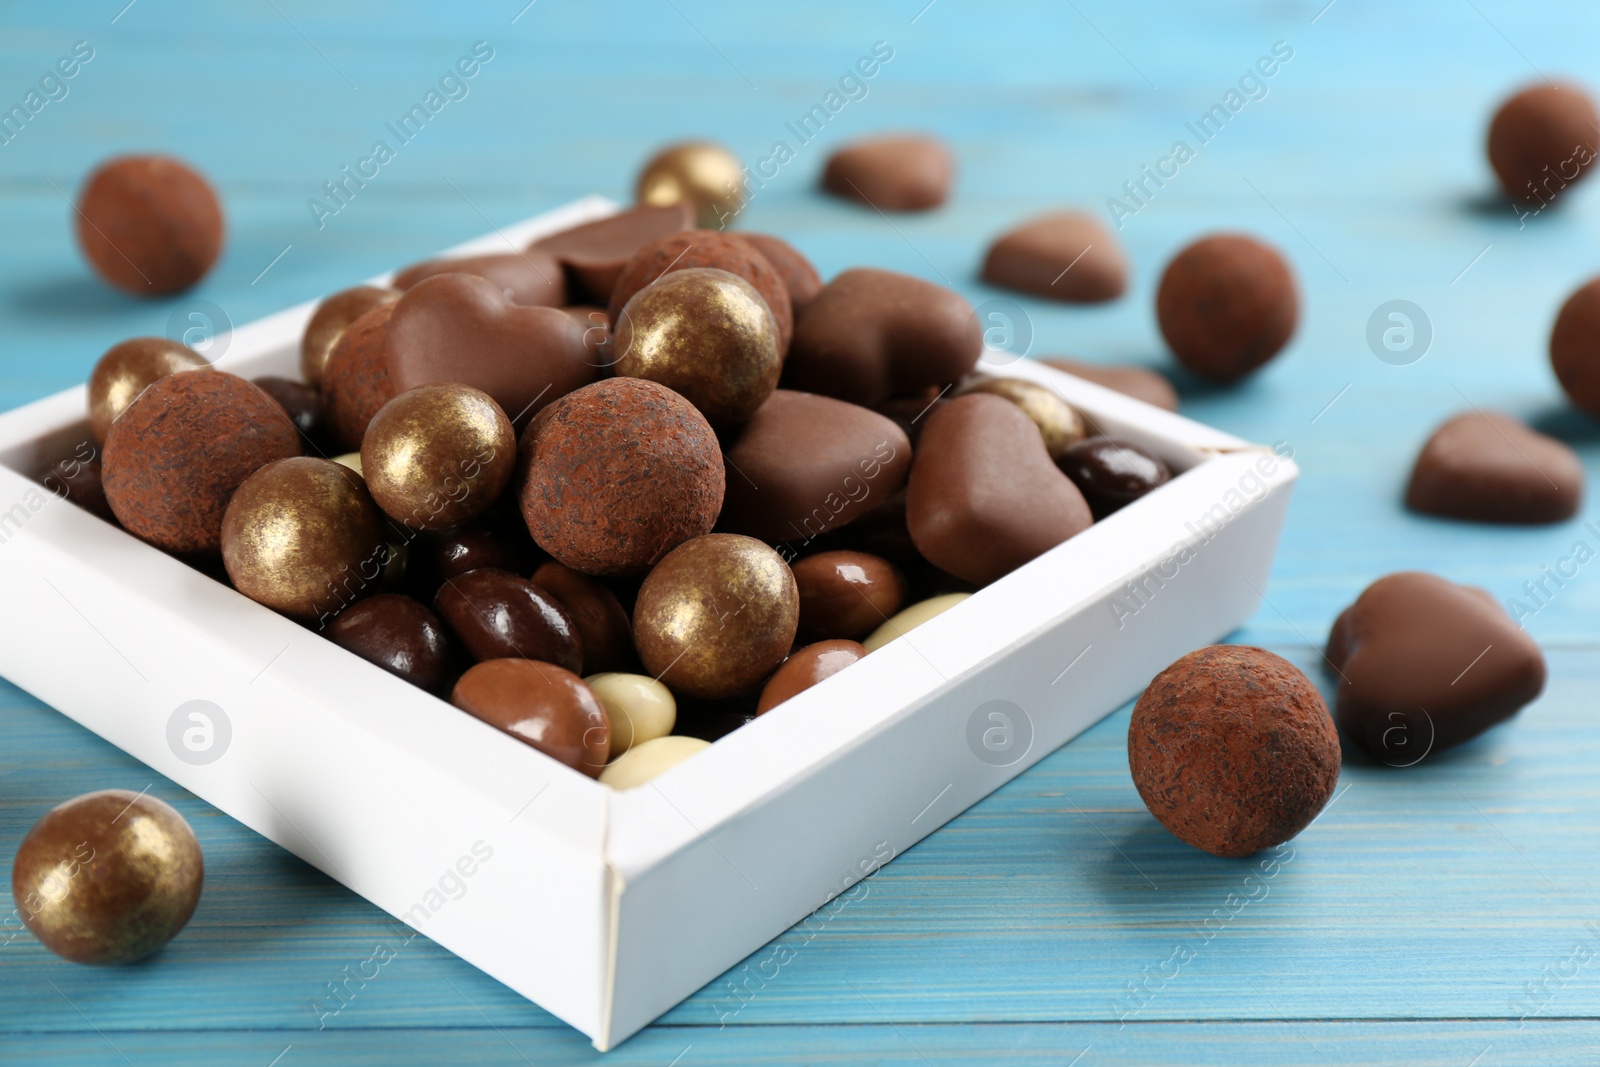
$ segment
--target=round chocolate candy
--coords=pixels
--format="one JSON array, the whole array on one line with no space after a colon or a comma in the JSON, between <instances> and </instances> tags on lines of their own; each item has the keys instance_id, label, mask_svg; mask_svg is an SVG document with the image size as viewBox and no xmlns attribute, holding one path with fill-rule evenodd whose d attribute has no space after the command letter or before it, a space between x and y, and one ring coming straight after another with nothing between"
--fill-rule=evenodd
<instances>
[{"instance_id":1,"label":"round chocolate candy","mask_svg":"<svg viewBox=\"0 0 1600 1067\"><path fill-rule=\"evenodd\" d=\"M208 272L220 253L225 230L220 203L208 180L179 160L155 154L118 157L101 165L90 176L77 204L75 220L78 242L89 263L104 281L135 296L156 297L187 290Z\"/></svg>"},{"instance_id":2,"label":"round chocolate candy","mask_svg":"<svg viewBox=\"0 0 1600 1067\"><path fill-rule=\"evenodd\" d=\"M743 535L711 534L681 544L657 564L642 584L634 612L634 641L647 669L676 692L712 699L735 696L759 684L785 657L794 641L800 604L794 578L786 562L768 545Z\"/></svg>"},{"instance_id":3,"label":"round chocolate candy","mask_svg":"<svg viewBox=\"0 0 1600 1067\"><path fill-rule=\"evenodd\" d=\"M794 317L785 282L776 269L754 246L730 233L701 229L670 234L640 247L618 279L608 303L608 313L614 328L619 324L621 310L634 295L669 272L702 268L720 269L743 278L753 286L766 303L777 325L779 352L787 353L794 326Z\"/></svg>"},{"instance_id":4,"label":"round chocolate candy","mask_svg":"<svg viewBox=\"0 0 1600 1067\"><path fill-rule=\"evenodd\" d=\"M709 747L711 742L698 738L681 736L666 736L647 741L631 749L605 768L599 776L600 783L620 791L643 785Z\"/></svg>"},{"instance_id":5,"label":"round chocolate candy","mask_svg":"<svg viewBox=\"0 0 1600 1067\"><path fill-rule=\"evenodd\" d=\"M822 289L823 283L813 264L789 242L770 234L747 232L737 232L732 235L747 243L768 260L780 276L789 295L793 314L798 316L803 309Z\"/></svg>"},{"instance_id":6,"label":"round chocolate candy","mask_svg":"<svg viewBox=\"0 0 1600 1067\"><path fill-rule=\"evenodd\" d=\"M220 549L223 516L234 491L254 472L273 460L300 456L299 434L275 401L256 386L230 373L215 372L167 375L147 388L111 427L104 448L103 477L106 497L119 522L133 534L167 551L184 554L213 553Z\"/></svg>"},{"instance_id":7,"label":"round chocolate candy","mask_svg":"<svg viewBox=\"0 0 1600 1067\"><path fill-rule=\"evenodd\" d=\"M794 652L774 673L761 692L757 707L757 715L762 714L864 658L868 652L860 643L848 640L826 640L809 645Z\"/></svg>"},{"instance_id":8,"label":"round chocolate candy","mask_svg":"<svg viewBox=\"0 0 1600 1067\"><path fill-rule=\"evenodd\" d=\"M1569 296L1560 309L1550 338L1549 349L1552 368L1561 386L1573 404L1591 415L1600 415L1600 276L1588 281Z\"/></svg>"},{"instance_id":9,"label":"round chocolate candy","mask_svg":"<svg viewBox=\"0 0 1600 1067\"><path fill-rule=\"evenodd\" d=\"M1243 857L1291 839L1312 821L1332 796L1340 771L1341 751L1337 732L1317 688L1294 666L1272 653L1255 647L1215 645L1185 655L1156 676L1135 705L1128 731L1128 758L1133 781L1149 810L1171 833L1192 846L1222 857Z\"/></svg>"},{"instance_id":10,"label":"round chocolate candy","mask_svg":"<svg viewBox=\"0 0 1600 1067\"><path fill-rule=\"evenodd\" d=\"M387 348L388 323L395 309L394 303L386 302L373 307L348 326L333 345L322 371L320 387L327 422L338 447L350 451L359 451L369 423L376 414L396 393L389 371Z\"/></svg>"},{"instance_id":11,"label":"round chocolate candy","mask_svg":"<svg viewBox=\"0 0 1600 1067\"><path fill-rule=\"evenodd\" d=\"M392 518L414 529L441 530L461 525L486 512L506 488L515 469L517 445L509 418L487 394L463 384L422 385L391 400L372 418L362 444L362 469L376 503Z\"/></svg>"},{"instance_id":12,"label":"round chocolate candy","mask_svg":"<svg viewBox=\"0 0 1600 1067\"><path fill-rule=\"evenodd\" d=\"M148 795L117 789L81 795L51 810L28 832L17 851L12 870L12 894L24 924L51 952L72 962L103 965L130 963L153 954L175 937L192 917L202 891L204 864L199 842L183 817L169 805Z\"/></svg>"},{"instance_id":13,"label":"round chocolate candy","mask_svg":"<svg viewBox=\"0 0 1600 1067\"><path fill-rule=\"evenodd\" d=\"M301 435L305 446L318 454L323 454L326 437L323 404L318 390L302 382L275 376L262 376L252 381L275 400L284 411Z\"/></svg>"},{"instance_id":14,"label":"round chocolate candy","mask_svg":"<svg viewBox=\"0 0 1600 1067\"><path fill-rule=\"evenodd\" d=\"M725 271L709 268L672 271L639 291L623 308L616 324L612 346L616 375L652 380L673 389L691 402L714 427L742 424L774 391L782 366L775 321L762 296L745 280Z\"/></svg>"},{"instance_id":15,"label":"round chocolate candy","mask_svg":"<svg viewBox=\"0 0 1600 1067\"><path fill-rule=\"evenodd\" d=\"M501 521L499 515L493 512L468 526L416 538L411 543L406 575L408 587L417 597L430 601L442 583L469 571L487 567L517 573L528 573L541 557L519 516L512 514L509 521Z\"/></svg>"},{"instance_id":16,"label":"round chocolate candy","mask_svg":"<svg viewBox=\"0 0 1600 1067\"><path fill-rule=\"evenodd\" d=\"M569 567L589 575L624 575L646 571L676 546L711 530L722 507L726 481L720 445L706 418L680 395L657 383L626 377L603 380L567 395L540 414L523 440L528 456L520 498L522 513L538 546Z\"/></svg>"},{"instance_id":17,"label":"round chocolate candy","mask_svg":"<svg viewBox=\"0 0 1600 1067\"><path fill-rule=\"evenodd\" d=\"M984 377L962 387L957 394L991 393L1015 403L1038 426L1050 457L1059 460L1063 453L1083 439L1087 433L1085 421L1077 411L1052 389L1021 379L997 377Z\"/></svg>"},{"instance_id":18,"label":"round chocolate candy","mask_svg":"<svg viewBox=\"0 0 1600 1067\"><path fill-rule=\"evenodd\" d=\"M964 591L936 596L911 605L889 619L861 643L868 653L875 651L954 607L972 595Z\"/></svg>"},{"instance_id":19,"label":"round chocolate candy","mask_svg":"<svg viewBox=\"0 0 1600 1067\"><path fill-rule=\"evenodd\" d=\"M331 295L319 305L309 321L302 339L301 354L301 370L305 380L314 386L320 386L324 370L334 346L354 322L373 308L397 301L401 294L397 289L369 286L360 286Z\"/></svg>"},{"instance_id":20,"label":"round chocolate candy","mask_svg":"<svg viewBox=\"0 0 1600 1067\"><path fill-rule=\"evenodd\" d=\"M1546 82L1519 91L1500 105L1491 122L1487 139L1487 155L1502 188L1510 199L1541 209L1556 200L1568 186L1584 177L1600 153L1600 115L1590 95L1575 84Z\"/></svg>"},{"instance_id":21,"label":"round chocolate candy","mask_svg":"<svg viewBox=\"0 0 1600 1067\"><path fill-rule=\"evenodd\" d=\"M1163 461L1138 445L1106 436L1095 436L1084 440L1070 448L1058 461L1058 466L1082 492L1097 521L1171 480L1171 471Z\"/></svg>"},{"instance_id":22,"label":"round chocolate candy","mask_svg":"<svg viewBox=\"0 0 1600 1067\"><path fill-rule=\"evenodd\" d=\"M457 682L451 694L452 704L568 766L596 778L606 765L610 747L610 730L606 711L593 692L578 676L554 664L527 659L496 659L474 665Z\"/></svg>"},{"instance_id":23,"label":"round chocolate candy","mask_svg":"<svg viewBox=\"0 0 1600 1067\"><path fill-rule=\"evenodd\" d=\"M444 626L437 616L423 604L408 596L385 592L359 601L343 611L327 628L327 636L341 647L424 690L436 693L449 675L449 643Z\"/></svg>"},{"instance_id":24,"label":"round chocolate candy","mask_svg":"<svg viewBox=\"0 0 1600 1067\"><path fill-rule=\"evenodd\" d=\"M607 672L586 677L585 681L606 709L611 728L610 758L615 759L634 746L671 734L676 722L676 702L670 690L659 681L644 675L625 673Z\"/></svg>"},{"instance_id":25,"label":"round chocolate candy","mask_svg":"<svg viewBox=\"0 0 1600 1067\"><path fill-rule=\"evenodd\" d=\"M531 575L531 581L554 596L572 617L584 649L583 674L624 670L635 663L629 616L614 592L603 584L552 559L542 565Z\"/></svg>"},{"instance_id":26,"label":"round chocolate candy","mask_svg":"<svg viewBox=\"0 0 1600 1067\"><path fill-rule=\"evenodd\" d=\"M1247 235L1221 234L1201 239L1185 248L1167 265L1158 290L1156 308L1160 330L1179 363L1195 373L1224 383L1241 379L1273 358L1292 337L1298 317L1298 297L1294 277L1282 254Z\"/></svg>"},{"instance_id":27,"label":"round chocolate candy","mask_svg":"<svg viewBox=\"0 0 1600 1067\"><path fill-rule=\"evenodd\" d=\"M211 369L204 358L182 343L159 337L141 337L120 342L107 351L95 365L87 385L89 427L96 441L103 443L112 423L153 382L170 374L185 371Z\"/></svg>"},{"instance_id":28,"label":"round chocolate candy","mask_svg":"<svg viewBox=\"0 0 1600 1067\"><path fill-rule=\"evenodd\" d=\"M824 552L804 558L791 565L799 597L799 640L809 642L841 638L858 639L870 633L903 608L906 596L906 583L899 571L885 559L862 552L841 550Z\"/></svg>"},{"instance_id":29,"label":"round chocolate candy","mask_svg":"<svg viewBox=\"0 0 1600 1067\"><path fill-rule=\"evenodd\" d=\"M569 612L546 591L510 572L485 567L448 580L438 591L433 606L474 660L485 661L506 658L534 659L557 665L577 674L583 666L582 640Z\"/></svg>"},{"instance_id":30,"label":"round chocolate candy","mask_svg":"<svg viewBox=\"0 0 1600 1067\"><path fill-rule=\"evenodd\" d=\"M636 192L638 203L658 206L685 203L693 210L697 226L707 229L725 229L742 208L745 178L738 158L721 146L710 142L696 141L672 145L660 151L647 162L637 181Z\"/></svg>"},{"instance_id":31,"label":"round chocolate candy","mask_svg":"<svg viewBox=\"0 0 1600 1067\"><path fill-rule=\"evenodd\" d=\"M238 590L257 602L296 618L331 617L381 578L388 557L383 518L369 496L360 476L329 460L299 456L270 463L245 480L231 498L222 522L221 545L226 572Z\"/></svg>"}]
</instances>

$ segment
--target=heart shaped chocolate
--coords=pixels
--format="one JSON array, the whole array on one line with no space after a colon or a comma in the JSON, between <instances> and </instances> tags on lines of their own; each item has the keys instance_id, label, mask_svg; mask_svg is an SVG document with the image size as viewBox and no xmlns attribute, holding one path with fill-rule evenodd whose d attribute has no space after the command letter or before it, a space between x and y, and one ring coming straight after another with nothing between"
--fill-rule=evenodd
<instances>
[{"instance_id":1,"label":"heart shaped chocolate","mask_svg":"<svg viewBox=\"0 0 1600 1067\"><path fill-rule=\"evenodd\" d=\"M725 447L726 491L717 529L775 542L808 542L826 532L840 528L892 497L904 484L913 456L907 436L892 420L865 408L826 397L778 389L760 406Z\"/></svg>"},{"instance_id":2,"label":"heart shaped chocolate","mask_svg":"<svg viewBox=\"0 0 1600 1067\"><path fill-rule=\"evenodd\" d=\"M982 278L992 285L1067 302L1090 303L1113 300L1125 292L1128 268L1126 257L1110 231L1094 217L1082 212L1055 212L1030 218L996 239L989 249L982 270Z\"/></svg>"},{"instance_id":3,"label":"heart shaped chocolate","mask_svg":"<svg viewBox=\"0 0 1600 1067\"><path fill-rule=\"evenodd\" d=\"M1423 572L1398 572L1375 581L1336 621L1328 638L1327 661L1339 675L1335 718L1345 735L1391 766L1411 766L1429 754L1467 741L1513 715L1542 692L1547 670L1540 649L1485 589L1462 585Z\"/></svg>"},{"instance_id":4,"label":"heart shaped chocolate","mask_svg":"<svg viewBox=\"0 0 1600 1067\"><path fill-rule=\"evenodd\" d=\"M829 396L870 407L896 396L917 394L926 389L937 391L959 380L972 370L983 351L982 333L970 303L954 291L906 274L858 267L838 274L808 305L796 323L781 385L786 388Z\"/></svg>"},{"instance_id":5,"label":"heart shaped chocolate","mask_svg":"<svg viewBox=\"0 0 1600 1067\"><path fill-rule=\"evenodd\" d=\"M495 283L475 276L450 272L420 281L396 303L388 325L386 348L390 379L397 394L424 384L452 382L473 386L492 397L520 430L540 408L595 380L598 371L585 344L583 324L563 310L550 307L525 307L512 303Z\"/></svg>"},{"instance_id":6,"label":"heart shaped chocolate","mask_svg":"<svg viewBox=\"0 0 1600 1067\"><path fill-rule=\"evenodd\" d=\"M934 411L921 433L907 489L907 525L918 552L937 567L967 581L985 585L1005 575L1090 526L1093 520L1085 497L1051 460L1037 426L1018 406L994 394L972 393L958 397Z\"/></svg>"},{"instance_id":7,"label":"heart shaped chocolate","mask_svg":"<svg viewBox=\"0 0 1600 1067\"><path fill-rule=\"evenodd\" d=\"M941 204L947 199L954 173L954 162L950 149L939 139L921 135L876 136L840 147L827 159L821 185L829 193L864 204L881 211L907 212L928 210Z\"/></svg>"},{"instance_id":8,"label":"heart shaped chocolate","mask_svg":"<svg viewBox=\"0 0 1600 1067\"><path fill-rule=\"evenodd\" d=\"M609 301L613 288L633 254L644 244L692 226L693 215L689 206L682 202L664 206L639 205L606 217L537 239L528 249L550 254L564 265L571 277L577 295L603 305Z\"/></svg>"},{"instance_id":9,"label":"heart shaped chocolate","mask_svg":"<svg viewBox=\"0 0 1600 1067\"><path fill-rule=\"evenodd\" d=\"M560 307L566 303L567 295L566 279L560 263L552 254L538 250L529 250L524 252L484 255L454 259L431 260L413 265L395 275L393 285L396 289L409 290L425 279L444 273L465 273L488 279L501 289L508 300L519 305Z\"/></svg>"},{"instance_id":10,"label":"heart shaped chocolate","mask_svg":"<svg viewBox=\"0 0 1600 1067\"><path fill-rule=\"evenodd\" d=\"M1511 524L1557 523L1577 514L1584 484L1584 471L1578 456L1564 443L1534 431L1510 415L1476 410L1454 416L1435 430L1417 458L1406 493L1406 506L1424 513L1472 521Z\"/></svg>"}]
</instances>

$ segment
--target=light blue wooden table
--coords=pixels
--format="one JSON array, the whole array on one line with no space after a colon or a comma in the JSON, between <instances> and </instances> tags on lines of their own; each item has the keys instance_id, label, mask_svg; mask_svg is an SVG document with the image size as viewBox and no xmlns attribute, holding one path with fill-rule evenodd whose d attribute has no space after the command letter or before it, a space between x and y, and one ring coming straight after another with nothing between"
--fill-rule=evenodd
<instances>
[{"instance_id":1,"label":"light blue wooden table","mask_svg":"<svg viewBox=\"0 0 1600 1067\"><path fill-rule=\"evenodd\" d=\"M1024 300L1039 353L1162 363L1151 292L1165 258L1203 230L1231 226L1260 233L1293 258L1305 293L1303 327L1286 355L1241 389L1187 391L1187 413L1253 440L1290 442L1304 470L1266 604L1236 638L1275 649L1313 672L1331 618L1374 577L1405 566L1430 569L1510 597L1590 534L1574 523L1510 532L1425 520L1397 506L1410 459L1433 422L1470 404L1508 408L1573 441L1600 472L1600 427L1565 413L1543 350L1563 295L1600 266L1600 183L1525 224L1491 201L1481 135L1494 99L1519 82L1562 73L1599 82L1600 11L1591 2L1238 0L1220 3L984 0L738 4L688 0L347 3L102 1L10 4L0 11L0 103L8 107L80 39L95 56L0 154L0 406L17 405L80 381L107 345L212 306L241 323L591 191L624 198L649 147L683 135L713 135L754 161L786 139L797 155L756 198L746 225L787 235L827 273L869 263L948 282L977 300L1000 296L974 279L986 238L1028 211L1068 204L1096 210L1171 148L1279 40L1294 58L1122 228L1135 282L1121 303L1085 311ZM1549 691L1517 720L1475 743L1399 773L1350 753L1338 798L1249 905L1236 904L1253 861L1219 861L1178 844L1143 809L1125 770L1126 708L899 858L799 950L794 960L745 1001L716 981L607 1058L615 1064L883 1063L1552 1065L1600 1061L1600 568L1574 577L1527 622L1551 660ZM598 1060L580 1035L419 937L322 1030L312 1006L343 968L404 937L380 912L24 694L0 686L0 861L47 807L90 788L149 786L193 821L209 860L206 892L190 929L154 961L116 972L60 963L27 936L0 945L0 1062L27 1064L568 1064ZM136 148L187 156L219 182L232 229L224 260L200 290L182 300L137 304L96 286L75 258L65 198L99 157ZM828 146L871 130L937 130L962 160L957 197L944 211L889 221L812 191ZM307 202L480 40L495 58L352 202L318 228ZM1397 297L1420 304L1434 329L1427 358L1406 367L1379 362L1363 339L1371 311ZM786 128L880 40L894 56L814 142L800 147Z\"/></svg>"}]
</instances>

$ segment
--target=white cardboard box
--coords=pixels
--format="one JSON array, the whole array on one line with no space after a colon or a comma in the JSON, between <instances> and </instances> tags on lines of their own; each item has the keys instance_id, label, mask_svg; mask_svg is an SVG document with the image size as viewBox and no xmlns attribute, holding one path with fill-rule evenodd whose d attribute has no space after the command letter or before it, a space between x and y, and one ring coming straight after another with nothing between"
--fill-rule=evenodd
<instances>
[{"instance_id":1,"label":"white cardboard box","mask_svg":"<svg viewBox=\"0 0 1600 1067\"><path fill-rule=\"evenodd\" d=\"M0 598L29 610L0 613L0 673L589 1035L600 1050L614 1046L864 876L1125 702L1177 656L1229 633L1258 606L1297 470L1290 459L1075 378L1024 362L989 370L1050 385L1107 431L1132 439L1163 456L1182 476L862 661L727 737L650 785L616 794L39 488L36 472L88 441L81 386L0 416ZM243 375L298 374L298 340L314 305L308 303L236 330L220 367ZM451 251L458 254L518 250L533 238L615 210L609 201L592 197ZM168 738L191 726L189 701L210 701L214 735L204 764Z\"/></svg>"}]
</instances>

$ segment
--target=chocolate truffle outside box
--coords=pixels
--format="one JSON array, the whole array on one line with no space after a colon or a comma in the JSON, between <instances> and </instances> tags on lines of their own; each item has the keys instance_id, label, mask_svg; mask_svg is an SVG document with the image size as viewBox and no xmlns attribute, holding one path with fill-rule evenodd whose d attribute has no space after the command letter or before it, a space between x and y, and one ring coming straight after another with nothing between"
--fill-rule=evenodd
<instances>
[{"instance_id":1,"label":"chocolate truffle outside box","mask_svg":"<svg viewBox=\"0 0 1600 1067\"><path fill-rule=\"evenodd\" d=\"M643 787L615 793L49 493L33 479L89 441L82 386L0 416L0 621L1 674L589 1035L600 1050L614 1046L811 912L1125 702L1172 660L1235 629L1259 605L1297 468L1272 452L1103 388L1025 361L986 370L1049 385L1103 429L1150 448L1181 476ZM236 330L219 367L246 376L297 375L299 338L315 304L308 303ZM591 197L449 252L496 253L616 209L610 201ZM181 707L196 700L221 708L209 762L199 763L171 738L190 725Z\"/></svg>"}]
</instances>

